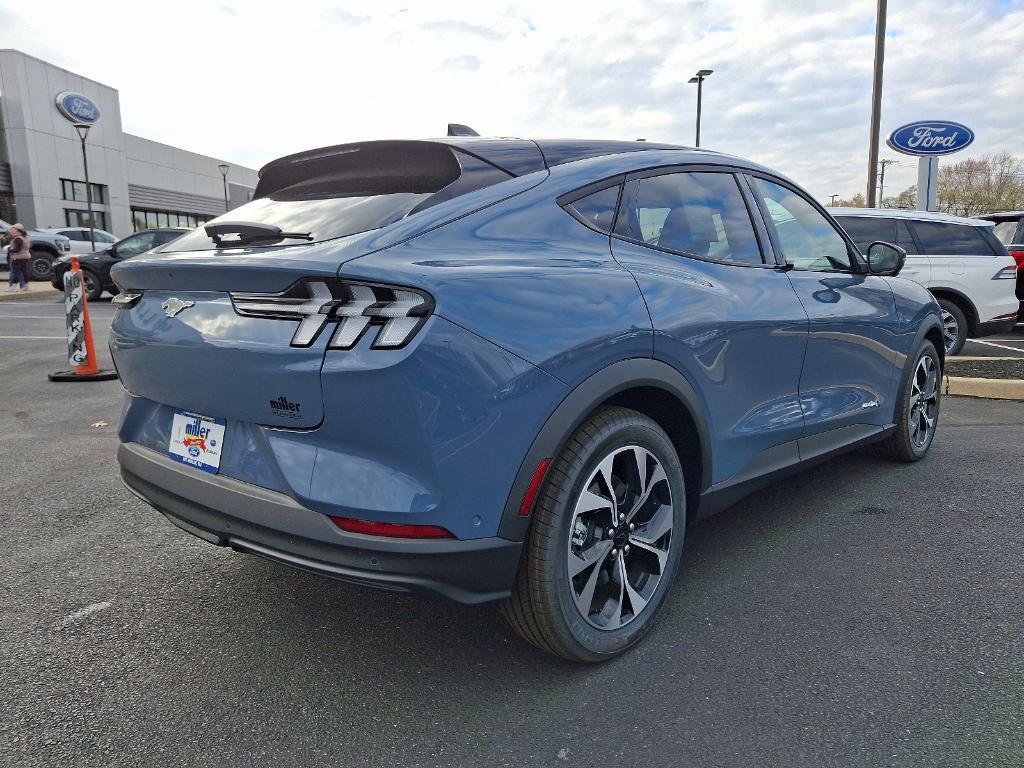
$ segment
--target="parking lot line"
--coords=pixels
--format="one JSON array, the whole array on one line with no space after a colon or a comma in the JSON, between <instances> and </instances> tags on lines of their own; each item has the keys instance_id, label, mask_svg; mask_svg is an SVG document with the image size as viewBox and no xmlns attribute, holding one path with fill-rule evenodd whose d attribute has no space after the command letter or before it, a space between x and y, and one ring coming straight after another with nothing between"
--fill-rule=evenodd
<instances>
[{"instance_id":1,"label":"parking lot line","mask_svg":"<svg viewBox=\"0 0 1024 768\"><path fill-rule=\"evenodd\" d=\"M46 320L59 321L64 322L66 318L62 315L48 316L20 315L8 315L0 313L0 319L25 319Z\"/></svg>"},{"instance_id":2,"label":"parking lot line","mask_svg":"<svg viewBox=\"0 0 1024 768\"><path fill-rule=\"evenodd\" d=\"M28 335L0 335L0 339L19 339L42 340L67 340L67 336L50 336Z\"/></svg>"},{"instance_id":3,"label":"parking lot line","mask_svg":"<svg viewBox=\"0 0 1024 768\"><path fill-rule=\"evenodd\" d=\"M1020 347L1013 347L995 343L993 342L982 341L977 339L970 339L969 341L973 343L1004 349L1016 352L1020 352L1024 351L1024 348ZM1016 343L1018 342L1012 341L1010 343ZM1019 343L1024 343L1023 341Z\"/></svg>"}]
</instances>

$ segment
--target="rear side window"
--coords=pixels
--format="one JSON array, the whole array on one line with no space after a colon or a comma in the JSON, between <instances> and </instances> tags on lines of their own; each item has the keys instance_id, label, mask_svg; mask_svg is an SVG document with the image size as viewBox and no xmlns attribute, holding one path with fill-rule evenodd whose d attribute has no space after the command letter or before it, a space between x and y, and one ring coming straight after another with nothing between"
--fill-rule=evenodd
<instances>
[{"instance_id":1,"label":"rear side window","mask_svg":"<svg viewBox=\"0 0 1024 768\"><path fill-rule=\"evenodd\" d=\"M994 252L978 227L953 223L924 221L913 221L912 225L926 255L991 256Z\"/></svg>"},{"instance_id":2,"label":"rear side window","mask_svg":"<svg viewBox=\"0 0 1024 768\"><path fill-rule=\"evenodd\" d=\"M615 185L590 194L571 202L567 206L574 215L589 226L603 232L610 232L613 225L619 197L620 185Z\"/></svg>"},{"instance_id":3,"label":"rear side window","mask_svg":"<svg viewBox=\"0 0 1024 768\"><path fill-rule=\"evenodd\" d=\"M994 228L994 234L1005 246L1016 242L1014 239L1018 224L1016 221L1003 221L996 224Z\"/></svg>"},{"instance_id":4,"label":"rear side window","mask_svg":"<svg viewBox=\"0 0 1024 768\"><path fill-rule=\"evenodd\" d=\"M921 252L916 243L906 221L899 218L896 222L896 244L903 248L908 254L919 255Z\"/></svg>"},{"instance_id":5,"label":"rear side window","mask_svg":"<svg viewBox=\"0 0 1024 768\"><path fill-rule=\"evenodd\" d=\"M743 264L763 264L748 211L734 176L728 173L696 172L682 172L643 178L629 183L623 205L616 223L616 233L628 239L685 255L710 260Z\"/></svg>"},{"instance_id":6,"label":"rear side window","mask_svg":"<svg viewBox=\"0 0 1024 768\"><path fill-rule=\"evenodd\" d=\"M865 253L872 242L882 241L896 243L896 231L894 219L878 217L843 216L836 217L838 222L850 236L862 253Z\"/></svg>"}]
</instances>

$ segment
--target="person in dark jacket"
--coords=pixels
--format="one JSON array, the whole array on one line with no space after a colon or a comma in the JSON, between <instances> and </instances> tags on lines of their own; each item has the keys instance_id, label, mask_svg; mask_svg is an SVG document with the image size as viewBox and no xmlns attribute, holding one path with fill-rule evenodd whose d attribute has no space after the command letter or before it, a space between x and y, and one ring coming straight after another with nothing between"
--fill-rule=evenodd
<instances>
[{"instance_id":1,"label":"person in dark jacket","mask_svg":"<svg viewBox=\"0 0 1024 768\"><path fill-rule=\"evenodd\" d=\"M27 273L30 256L31 243L29 239L27 230L20 224L13 224L8 231L11 238L8 254L10 265L10 271L8 292L15 290L14 281L18 281L20 291L28 291L27 280Z\"/></svg>"}]
</instances>

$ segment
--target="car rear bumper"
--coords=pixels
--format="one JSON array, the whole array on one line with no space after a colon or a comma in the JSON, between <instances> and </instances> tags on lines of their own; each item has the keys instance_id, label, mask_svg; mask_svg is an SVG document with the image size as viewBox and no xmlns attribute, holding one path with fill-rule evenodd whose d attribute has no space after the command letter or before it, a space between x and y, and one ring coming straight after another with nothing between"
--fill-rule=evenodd
<instances>
[{"instance_id":1,"label":"car rear bumper","mask_svg":"<svg viewBox=\"0 0 1024 768\"><path fill-rule=\"evenodd\" d=\"M389 590L439 595L463 603L481 603L504 599L510 594L522 544L497 537L465 540L392 539L343 532L325 515L304 507L287 495L219 475L210 474L179 463L162 454L134 443L122 443L117 454L125 487L166 516L171 523L211 543L254 554L289 566L341 580Z\"/></svg>"}]
</instances>

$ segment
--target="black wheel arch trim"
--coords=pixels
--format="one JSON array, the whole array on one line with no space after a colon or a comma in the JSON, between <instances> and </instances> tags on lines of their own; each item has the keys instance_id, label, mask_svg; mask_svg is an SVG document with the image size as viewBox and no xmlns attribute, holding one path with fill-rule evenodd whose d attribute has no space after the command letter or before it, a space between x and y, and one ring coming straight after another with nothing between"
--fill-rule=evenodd
<instances>
[{"instance_id":1,"label":"black wheel arch trim","mask_svg":"<svg viewBox=\"0 0 1024 768\"><path fill-rule=\"evenodd\" d=\"M949 294L960 300L965 304L967 309L966 318L969 325L968 332L973 334L974 330L972 326L977 324L980 320L980 316L976 307L969 297L960 290L941 286L928 286L927 290L935 296L936 300L943 297L934 295L938 292Z\"/></svg>"},{"instance_id":2,"label":"black wheel arch trim","mask_svg":"<svg viewBox=\"0 0 1024 768\"><path fill-rule=\"evenodd\" d=\"M590 376L569 393L554 410L536 437L520 467L509 493L501 519L497 536L514 541L524 541L531 519L519 516L519 508L535 469L541 460L558 456L565 444L579 425L600 405L621 392L635 388L648 387L662 390L678 399L688 411L699 437L702 463L702 475L699 493L710 485L712 456L709 433L699 395L686 378L677 370L666 363L651 358L631 358L611 364Z\"/></svg>"}]
</instances>

